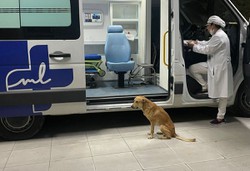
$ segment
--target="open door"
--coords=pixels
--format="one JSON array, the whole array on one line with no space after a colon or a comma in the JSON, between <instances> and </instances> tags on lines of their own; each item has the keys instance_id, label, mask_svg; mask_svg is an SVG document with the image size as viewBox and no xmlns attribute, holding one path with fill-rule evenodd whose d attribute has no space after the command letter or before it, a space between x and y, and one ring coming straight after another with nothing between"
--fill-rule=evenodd
<instances>
[{"instance_id":1,"label":"open door","mask_svg":"<svg viewBox=\"0 0 250 171\"><path fill-rule=\"evenodd\" d=\"M237 112L237 114L239 114L246 117L250 117L250 27L248 24L247 32L246 41L243 45L244 49L243 60L243 67L244 81L240 86L237 92L234 108L233 110Z\"/></svg>"},{"instance_id":2,"label":"open door","mask_svg":"<svg viewBox=\"0 0 250 171\"><path fill-rule=\"evenodd\" d=\"M244 69L243 72L244 70L244 75L245 85L247 89L247 97L249 98L248 101L250 101L250 74L250 27L248 24L247 32L247 36L246 43L244 48L243 65Z\"/></svg>"},{"instance_id":3,"label":"open door","mask_svg":"<svg viewBox=\"0 0 250 171\"><path fill-rule=\"evenodd\" d=\"M170 74L169 72L171 67L170 56L170 50L172 45L171 38L172 33L171 26L170 28L172 22L174 22L172 16L171 18L172 13L171 0L165 1L166 0L161 0L160 3L160 34L161 38L160 47L160 61L159 82L160 86L169 91L170 93L170 87L169 80Z\"/></svg>"}]
</instances>

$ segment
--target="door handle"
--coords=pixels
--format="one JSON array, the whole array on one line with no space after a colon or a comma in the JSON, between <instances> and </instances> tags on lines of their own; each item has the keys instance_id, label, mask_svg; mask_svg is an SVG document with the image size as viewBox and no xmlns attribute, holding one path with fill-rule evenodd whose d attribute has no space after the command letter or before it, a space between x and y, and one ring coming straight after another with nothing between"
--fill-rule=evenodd
<instances>
[{"instance_id":1,"label":"door handle","mask_svg":"<svg viewBox=\"0 0 250 171\"><path fill-rule=\"evenodd\" d=\"M60 51L55 51L54 53L50 54L49 55L50 58L70 58L71 56L71 54L69 53L64 53Z\"/></svg>"}]
</instances>

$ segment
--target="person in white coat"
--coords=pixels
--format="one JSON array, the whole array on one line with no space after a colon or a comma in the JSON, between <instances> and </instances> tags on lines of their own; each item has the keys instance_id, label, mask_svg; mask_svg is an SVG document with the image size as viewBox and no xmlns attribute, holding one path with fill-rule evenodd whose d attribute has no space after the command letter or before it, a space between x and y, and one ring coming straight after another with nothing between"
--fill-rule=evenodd
<instances>
[{"instance_id":1,"label":"person in white coat","mask_svg":"<svg viewBox=\"0 0 250 171\"><path fill-rule=\"evenodd\" d=\"M212 36L210 40L206 41L188 41L188 46L195 52L208 55L207 65L203 66L202 72L204 72L204 69L207 70L207 74L208 94L209 98L219 99L217 118L209 122L213 124L217 124L225 122L224 116L225 116L228 98L233 94L233 74L231 62L230 49L230 44L229 39L226 33L222 29L227 24L218 16L214 15L208 18L207 25L207 29ZM197 66L201 67L203 64Z\"/></svg>"}]
</instances>

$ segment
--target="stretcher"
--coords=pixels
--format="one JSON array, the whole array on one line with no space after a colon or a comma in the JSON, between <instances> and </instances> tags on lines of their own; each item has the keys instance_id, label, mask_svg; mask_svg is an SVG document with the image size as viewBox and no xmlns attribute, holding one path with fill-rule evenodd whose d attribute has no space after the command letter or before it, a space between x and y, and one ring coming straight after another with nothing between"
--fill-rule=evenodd
<instances>
[{"instance_id":1,"label":"stretcher","mask_svg":"<svg viewBox=\"0 0 250 171\"><path fill-rule=\"evenodd\" d=\"M86 54L85 57L85 69L87 84L87 86L90 86L92 88L96 87L96 85L95 76L98 75L101 77L102 77L107 73L100 67L103 61L101 59L101 55L97 54Z\"/></svg>"}]
</instances>

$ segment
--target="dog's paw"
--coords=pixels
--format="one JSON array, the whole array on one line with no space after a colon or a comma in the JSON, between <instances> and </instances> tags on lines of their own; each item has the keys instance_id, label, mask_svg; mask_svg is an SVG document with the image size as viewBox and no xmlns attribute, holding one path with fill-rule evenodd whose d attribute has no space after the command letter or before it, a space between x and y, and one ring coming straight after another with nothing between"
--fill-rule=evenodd
<instances>
[{"instance_id":1,"label":"dog's paw","mask_svg":"<svg viewBox=\"0 0 250 171\"><path fill-rule=\"evenodd\" d=\"M148 138L149 139L153 139L155 137L153 135L149 135Z\"/></svg>"},{"instance_id":2,"label":"dog's paw","mask_svg":"<svg viewBox=\"0 0 250 171\"><path fill-rule=\"evenodd\" d=\"M163 133L159 131L158 130L157 135L163 135Z\"/></svg>"},{"instance_id":3,"label":"dog's paw","mask_svg":"<svg viewBox=\"0 0 250 171\"><path fill-rule=\"evenodd\" d=\"M168 137L164 135L160 135L158 138L163 140L164 139L171 139L171 137Z\"/></svg>"}]
</instances>

